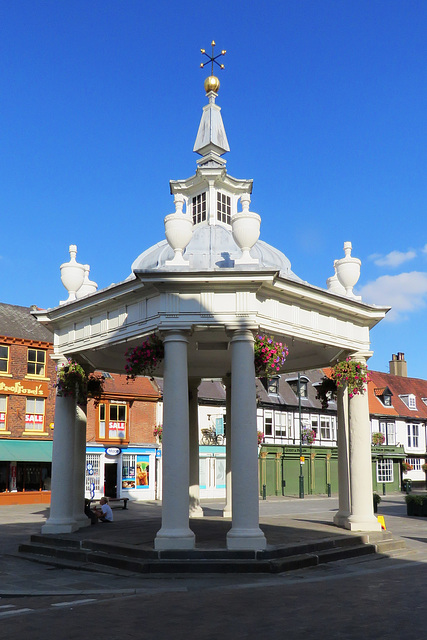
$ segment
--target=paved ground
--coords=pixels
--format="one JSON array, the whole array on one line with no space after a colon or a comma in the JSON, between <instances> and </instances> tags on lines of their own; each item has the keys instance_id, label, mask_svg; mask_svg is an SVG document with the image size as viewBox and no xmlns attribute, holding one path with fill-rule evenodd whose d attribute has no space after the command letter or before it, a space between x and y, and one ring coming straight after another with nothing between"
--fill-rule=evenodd
<instances>
[{"instance_id":1,"label":"paved ground","mask_svg":"<svg viewBox=\"0 0 427 640\"><path fill-rule=\"evenodd\" d=\"M48 513L42 506L5 507L0 510L0 534L2 543L0 559L0 638L26 638L33 640L45 640L47 634L55 640L79 640L96 635L113 640L194 640L250 640L254 639L273 640L286 636L287 640L336 638L340 640L376 640L401 639L409 635L416 640L425 639L425 586L427 575L427 518L407 518L403 495L384 498L379 508L388 528L406 540L407 549L389 556L366 556L276 575L166 576L147 578L141 575L122 576L54 568L22 559L16 551L19 543L28 540L31 533L38 533ZM338 504L335 498L273 499L260 503L261 525L266 532L269 542L316 538L338 530L330 524ZM114 509L115 521L114 525L97 525L86 530L86 535L139 541L142 545L148 544L159 525L160 505L134 502L128 511ZM204 534L199 544L207 544L214 528L230 526L217 518L221 503L205 502L206 519L190 524Z\"/></svg>"},{"instance_id":2,"label":"paved ground","mask_svg":"<svg viewBox=\"0 0 427 640\"><path fill-rule=\"evenodd\" d=\"M15 595L119 593L130 594L143 590L175 588L182 585L185 581L163 576L126 575L120 576L110 573L97 573L54 568L21 558L17 551L19 543L28 541L31 534L38 533L49 512L43 505L2 506L1 513L0 535L2 542L2 554L0 558L0 596ZM293 544L298 542L349 534L333 525L333 518L338 506L336 498L307 497L303 500L288 498L272 498L260 502L260 522L270 544ZM156 503L131 503L128 510L114 508L115 521L112 525L98 524L68 535L74 538L88 538L113 541L147 547L152 545L155 533L160 527L161 506ZM426 547L427 537L427 520L423 518L407 518L403 494L383 498L379 511L385 518L387 528L405 540L408 549L393 555L393 562L397 558L406 561L424 563L427 559ZM220 517L222 502L204 501L205 518L189 521L196 534L197 546L204 548L213 547L213 537L225 547L225 537L231 522ZM201 584L207 580L210 587L225 583L248 584L248 576L236 575L186 578L186 583ZM250 583L267 584L271 576L251 576Z\"/></svg>"}]
</instances>

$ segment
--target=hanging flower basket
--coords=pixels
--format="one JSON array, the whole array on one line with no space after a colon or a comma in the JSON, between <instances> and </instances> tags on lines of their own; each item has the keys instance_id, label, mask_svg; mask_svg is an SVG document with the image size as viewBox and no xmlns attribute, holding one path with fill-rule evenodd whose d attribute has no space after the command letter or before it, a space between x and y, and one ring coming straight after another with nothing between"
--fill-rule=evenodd
<instances>
[{"instance_id":1,"label":"hanging flower basket","mask_svg":"<svg viewBox=\"0 0 427 640\"><path fill-rule=\"evenodd\" d=\"M162 439L162 437L163 427L159 425L153 428L153 434L157 441L157 442L161 443Z\"/></svg>"},{"instance_id":2,"label":"hanging flower basket","mask_svg":"<svg viewBox=\"0 0 427 640\"><path fill-rule=\"evenodd\" d=\"M331 377L335 382L338 388L347 386L350 399L354 396L365 392L365 386L368 381L368 373L366 365L354 360L347 358L346 360L338 363L331 369Z\"/></svg>"},{"instance_id":3,"label":"hanging flower basket","mask_svg":"<svg viewBox=\"0 0 427 640\"><path fill-rule=\"evenodd\" d=\"M324 375L320 384L316 386L316 392L317 390L316 399L321 401L323 411L327 409L330 401L336 399L337 387L336 382L330 378Z\"/></svg>"},{"instance_id":4,"label":"hanging flower basket","mask_svg":"<svg viewBox=\"0 0 427 640\"><path fill-rule=\"evenodd\" d=\"M254 343L254 355L255 373L257 377L270 377L277 375L286 360L288 353L288 348L284 344L274 341L272 337L261 335L256 335Z\"/></svg>"},{"instance_id":5,"label":"hanging flower basket","mask_svg":"<svg viewBox=\"0 0 427 640\"><path fill-rule=\"evenodd\" d=\"M152 376L156 368L164 358L164 346L162 341L157 335L152 335L138 347L130 348L125 352L126 361L125 369L127 380L135 380L136 376Z\"/></svg>"},{"instance_id":6,"label":"hanging flower basket","mask_svg":"<svg viewBox=\"0 0 427 640\"><path fill-rule=\"evenodd\" d=\"M57 395L65 397L70 396L75 397L78 404L86 404L88 399L94 399L95 406L99 403L103 389L105 378L100 374L91 373L87 376L82 366L73 359L69 358L66 364L61 365L57 371L57 382L55 386L57 389Z\"/></svg>"},{"instance_id":7,"label":"hanging flower basket","mask_svg":"<svg viewBox=\"0 0 427 640\"><path fill-rule=\"evenodd\" d=\"M264 433L260 431L257 431L258 445L262 445L264 441Z\"/></svg>"},{"instance_id":8,"label":"hanging flower basket","mask_svg":"<svg viewBox=\"0 0 427 640\"><path fill-rule=\"evenodd\" d=\"M421 469L422 467L423 472L427 473L427 463L423 463L425 464L422 464Z\"/></svg>"},{"instance_id":9,"label":"hanging flower basket","mask_svg":"<svg viewBox=\"0 0 427 640\"><path fill-rule=\"evenodd\" d=\"M403 472L407 473L408 472L412 470L413 470L413 466L408 462L406 461L402 461L402 468Z\"/></svg>"},{"instance_id":10,"label":"hanging flower basket","mask_svg":"<svg viewBox=\"0 0 427 640\"><path fill-rule=\"evenodd\" d=\"M383 433L379 432L376 432L372 434L372 443L374 446L383 445L385 441L385 436Z\"/></svg>"},{"instance_id":11,"label":"hanging flower basket","mask_svg":"<svg viewBox=\"0 0 427 640\"><path fill-rule=\"evenodd\" d=\"M315 440L317 435L315 431L308 427L306 427L301 429L301 437L303 444L312 445Z\"/></svg>"}]
</instances>

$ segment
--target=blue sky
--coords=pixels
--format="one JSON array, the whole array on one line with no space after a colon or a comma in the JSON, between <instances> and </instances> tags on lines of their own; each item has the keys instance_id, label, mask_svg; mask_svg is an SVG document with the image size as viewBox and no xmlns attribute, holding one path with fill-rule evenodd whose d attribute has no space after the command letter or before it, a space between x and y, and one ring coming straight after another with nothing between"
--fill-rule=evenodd
<instances>
[{"instance_id":1,"label":"blue sky","mask_svg":"<svg viewBox=\"0 0 427 640\"><path fill-rule=\"evenodd\" d=\"M101 287L126 279L135 256L164 237L163 217L174 210L168 182L193 175L197 157L192 151L205 98L200 49L215 39L218 49L227 49L218 100L232 151L226 156L228 172L234 177L255 179L251 208L262 216L261 238L281 249L290 259L294 273L316 286L326 287L326 279L333 274L333 261L343 256L343 241L351 240L354 255L363 261L357 289L365 301L394 307L373 332L370 368L387 372L392 353L405 352L409 376L426 378L427 213L427 3L423 0L289 0L256 2L231 0L212 3L132 0L4 0L0 5L0 204L2 227L0 300L6 303L52 307L67 296L60 280L59 265L68 260L68 244L78 244L78 262L91 264L90 277Z\"/></svg>"}]
</instances>

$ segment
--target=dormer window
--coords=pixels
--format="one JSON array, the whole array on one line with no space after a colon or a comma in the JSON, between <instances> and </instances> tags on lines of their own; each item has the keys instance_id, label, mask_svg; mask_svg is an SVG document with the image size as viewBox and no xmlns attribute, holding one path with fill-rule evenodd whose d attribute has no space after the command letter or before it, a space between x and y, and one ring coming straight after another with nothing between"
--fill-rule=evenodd
<instances>
[{"instance_id":1,"label":"dormer window","mask_svg":"<svg viewBox=\"0 0 427 640\"><path fill-rule=\"evenodd\" d=\"M308 396L308 383L307 379L300 378L300 394L301 398L307 398ZM298 398L298 382L297 378L292 380L287 380L288 383L292 390Z\"/></svg>"},{"instance_id":2,"label":"dormer window","mask_svg":"<svg viewBox=\"0 0 427 640\"><path fill-rule=\"evenodd\" d=\"M417 409L416 404L416 398L414 394L404 394L406 395L401 395L399 396L400 398L409 409L415 410Z\"/></svg>"},{"instance_id":3,"label":"dormer window","mask_svg":"<svg viewBox=\"0 0 427 640\"><path fill-rule=\"evenodd\" d=\"M207 220L207 216L206 201L206 192L204 192L192 198L192 208L193 224L195 225Z\"/></svg>"},{"instance_id":4,"label":"dormer window","mask_svg":"<svg viewBox=\"0 0 427 640\"><path fill-rule=\"evenodd\" d=\"M267 381L267 391L269 395L278 395L279 376L274 378L269 378Z\"/></svg>"},{"instance_id":5,"label":"dormer window","mask_svg":"<svg viewBox=\"0 0 427 640\"><path fill-rule=\"evenodd\" d=\"M384 387L382 388L378 388L374 389L375 396L379 397L378 398L385 407L392 407L392 395L393 395L388 387Z\"/></svg>"},{"instance_id":6,"label":"dormer window","mask_svg":"<svg viewBox=\"0 0 427 640\"><path fill-rule=\"evenodd\" d=\"M217 220L230 225L231 223L231 198L225 194L218 192L217 195Z\"/></svg>"}]
</instances>

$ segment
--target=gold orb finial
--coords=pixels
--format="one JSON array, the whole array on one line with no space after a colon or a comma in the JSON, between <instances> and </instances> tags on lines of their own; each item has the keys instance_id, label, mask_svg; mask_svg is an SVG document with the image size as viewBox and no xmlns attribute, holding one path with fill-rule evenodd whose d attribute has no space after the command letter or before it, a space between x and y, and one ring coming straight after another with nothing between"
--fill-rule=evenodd
<instances>
[{"instance_id":1,"label":"gold orb finial","mask_svg":"<svg viewBox=\"0 0 427 640\"><path fill-rule=\"evenodd\" d=\"M218 65L221 69L225 68L224 64L217 63L217 58L226 54L226 50L224 48L218 55L214 56L215 41L213 40L211 43L212 49L212 53L210 56L206 53L205 49L201 49L201 53L206 56L211 64L211 74L204 82L204 87L207 94L211 91L217 92L220 86L220 82L218 78L213 74L213 69L214 63ZM206 63L201 63L200 66L203 69Z\"/></svg>"},{"instance_id":2,"label":"gold orb finial","mask_svg":"<svg viewBox=\"0 0 427 640\"><path fill-rule=\"evenodd\" d=\"M212 75L208 77L207 77L204 82L204 87L207 94L211 91L218 92L220 86L220 82L218 78L216 76Z\"/></svg>"}]
</instances>

